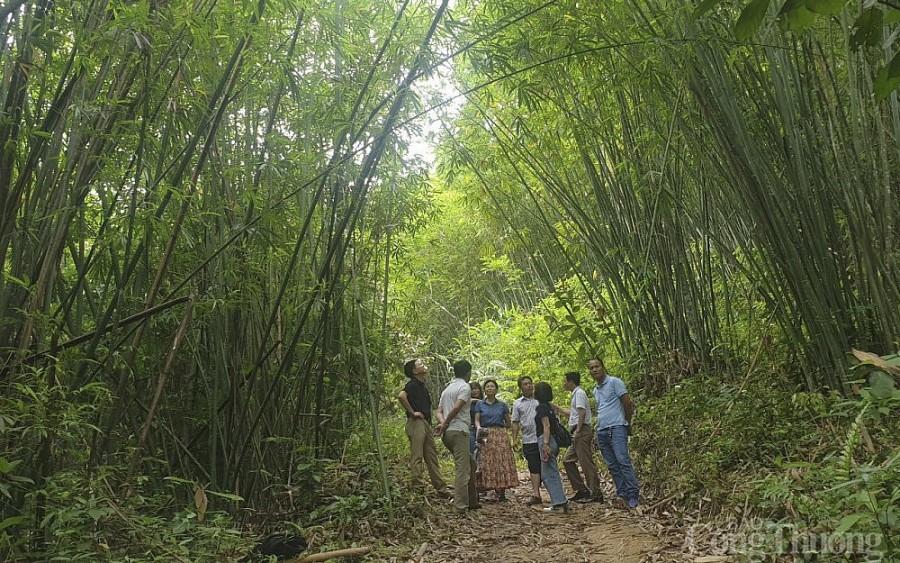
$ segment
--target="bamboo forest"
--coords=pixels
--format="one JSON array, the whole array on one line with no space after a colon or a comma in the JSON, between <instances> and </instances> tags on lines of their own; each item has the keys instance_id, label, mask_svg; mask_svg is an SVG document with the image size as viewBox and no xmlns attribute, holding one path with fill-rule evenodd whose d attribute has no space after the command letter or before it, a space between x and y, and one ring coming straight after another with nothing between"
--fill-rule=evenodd
<instances>
[{"instance_id":1,"label":"bamboo forest","mask_svg":"<svg viewBox=\"0 0 900 563\"><path fill-rule=\"evenodd\" d=\"M557 562L900 561L900 2L884 0L0 0L0 561L192 562L213 561ZM514 480L490 485L503 472Z\"/></svg>"}]
</instances>

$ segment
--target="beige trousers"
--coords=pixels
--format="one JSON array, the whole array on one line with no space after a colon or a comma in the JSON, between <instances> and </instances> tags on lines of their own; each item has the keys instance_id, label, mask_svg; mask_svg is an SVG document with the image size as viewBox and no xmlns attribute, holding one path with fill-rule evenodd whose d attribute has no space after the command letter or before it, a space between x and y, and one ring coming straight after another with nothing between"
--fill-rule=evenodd
<instances>
[{"instance_id":1,"label":"beige trousers","mask_svg":"<svg viewBox=\"0 0 900 563\"><path fill-rule=\"evenodd\" d=\"M475 463L469 448L469 432L455 431L446 431L443 436L442 441L453 456L455 464L456 474L454 485L454 494L453 503L458 512L478 505L478 498L476 488Z\"/></svg>"},{"instance_id":2,"label":"beige trousers","mask_svg":"<svg viewBox=\"0 0 900 563\"><path fill-rule=\"evenodd\" d=\"M422 476L426 467L432 484L438 491L444 492L447 486L440 474L436 447L430 424L424 419L407 418L405 430L410 443L411 454L410 459L410 468L414 486L424 489L424 480Z\"/></svg>"}]
</instances>

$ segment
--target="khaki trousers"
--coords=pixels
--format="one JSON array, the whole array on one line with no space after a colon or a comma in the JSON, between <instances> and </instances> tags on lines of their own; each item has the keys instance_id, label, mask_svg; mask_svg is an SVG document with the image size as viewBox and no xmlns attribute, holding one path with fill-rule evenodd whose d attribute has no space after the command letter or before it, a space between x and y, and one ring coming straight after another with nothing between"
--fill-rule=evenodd
<instances>
[{"instance_id":1,"label":"khaki trousers","mask_svg":"<svg viewBox=\"0 0 900 563\"><path fill-rule=\"evenodd\" d=\"M454 493L453 504L458 511L478 506L478 498L476 489L475 464L469 448L469 433L461 431L446 431L443 436L442 441L453 456L455 464L456 474L454 485Z\"/></svg>"},{"instance_id":2,"label":"khaki trousers","mask_svg":"<svg viewBox=\"0 0 900 563\"><path fill-rule=\"evenodd\" d=\"M563 463L567 476L575 493L585 490L589 490L593 496L601 493L598 469L593 457L593 445L591 429L587 426L583 426L581 432L573 437L573 443L564 456ZM579 464L584 474L584 480L579 471Z\"/></svg>"},{"instance_id":3,"label":"khaki trousers","mask_svg":"<svg viewBox=\"0 0 900 563\"><path fill-rule=\"evenodd\" d=\"M405 429L410 443L411 454L410 459L410 468L414 486L424 489L424 481L423 476L424 468L427 468L432 485L439 491L445 491L447 486L440 474L436 447L432 432L431 425L423 419L408 418Z\"/></svg>"}]
</instances>

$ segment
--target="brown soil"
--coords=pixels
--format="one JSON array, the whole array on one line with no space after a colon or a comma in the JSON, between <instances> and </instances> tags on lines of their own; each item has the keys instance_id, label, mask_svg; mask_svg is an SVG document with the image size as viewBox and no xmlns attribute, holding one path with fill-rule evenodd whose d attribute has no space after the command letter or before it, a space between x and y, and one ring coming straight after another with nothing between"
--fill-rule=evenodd
<instances>
[{"instance_id":1,"label":"brown soil","mask_svg":"<svg viewBox=\"0 0 900 563\"><path fill-rule=\"evenodd\" d=\"M685 539L677 531L642 510L631 511L612 507L609 502L580 504L572 502L570 514L544 513L539 506L527 506L523 503L531 496L526 474L520 476L520 484L515 490L507 491L508 502L497 502L491 492L482 498L482 508L458 516L449 504L440 508L441 520L429 522L432 533L407 560L418 563L445 563L468 562L500 563L513 562L530 563L567 562L626 563L692 561L682 548ZM546 492L542 490L546 507L548 499Z\"/></svg>"}]
</instances>

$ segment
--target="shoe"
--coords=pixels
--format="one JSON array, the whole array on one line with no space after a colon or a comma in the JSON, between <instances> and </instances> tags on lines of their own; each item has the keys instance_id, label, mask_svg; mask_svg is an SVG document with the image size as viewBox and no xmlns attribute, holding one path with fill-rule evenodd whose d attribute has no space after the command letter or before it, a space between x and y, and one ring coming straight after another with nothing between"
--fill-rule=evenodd
<instances>
[{"instance_id":1,"label":"shoe","mask_svg":"<svg viewBox=\"0 0 900 563\"><path fill-rule=\"evenodd\" d=\"M616 508L628 510L629 508L628 504L624 499L620 498L615 498L612 502L612 506Z\"/></svg>"},{"instance_id":2,"label":"shoe","mask_svg":"<svg viewBox=\"0 0 900 563\"><path fill-rule=\"evenodd\" d=\"M440 499L448 499L452 498L452 494L449 492L444 490L444 491L439 490L436 492L436 496Z\"/></svg>"},{"instance_id":3,"label":"shoe","mask_svg":"<svg viewBox=\"0 0 900 563\"><path fill-rule=\"evenodd\" d=\"M536 496L532 496L529 500L524 503L527 506L539 505L543 502L541 498Z\"/></svg>"},{"instance_id":4,"label":"shoe","mask_svg":"<svg viewBox=\"0 0 900 563\"><path fill-rule=\"evenodd\" d=\"M506 502L507 500L507 496L506 498L505 492L500 492L497 496L497 501L500 502Z\"/></svg>"},{"instance_id":5,"label":"shoe","mask_svg":"<svg viewBox=\"0 0 900 563\"><path fill-rule=\"evenodd\" d=\"M569 501L584 503L590 502L591 498L591 495L589 491L585 489L580 490L574 495L568 498Z\"/></svg>"},{"instance_id":6,"label":"shoe","mask_svg":"<svg viewBox=\"0 0 900 563\"><path fill-rule=\"evenodd\" d=\"M543 512L548 513L570 513L570 507L568 501L566 503L555 505L548 507L543 508Z\"/></svg>"},{"instance_id":7,"label":"shoe","mask_svg":"<svg viewBox=\"0 0 900 563\"><path fill-rule=\"evenodd\" d=\"M481 509L483 507L479 504L472 506L470 506L467 508L469 511Z\"/></svg>"},{"instance_id":8,"label":"shoe","mask_svg":"<svg viewBox=\"0 0 900 563\"><path fill-rule=\"evenodd\" d=\"M603 493L597 493L590 498L590 501L599 503L603 503L604 502L604 498L602 494Z\"/></svg>"}]
</instances>

